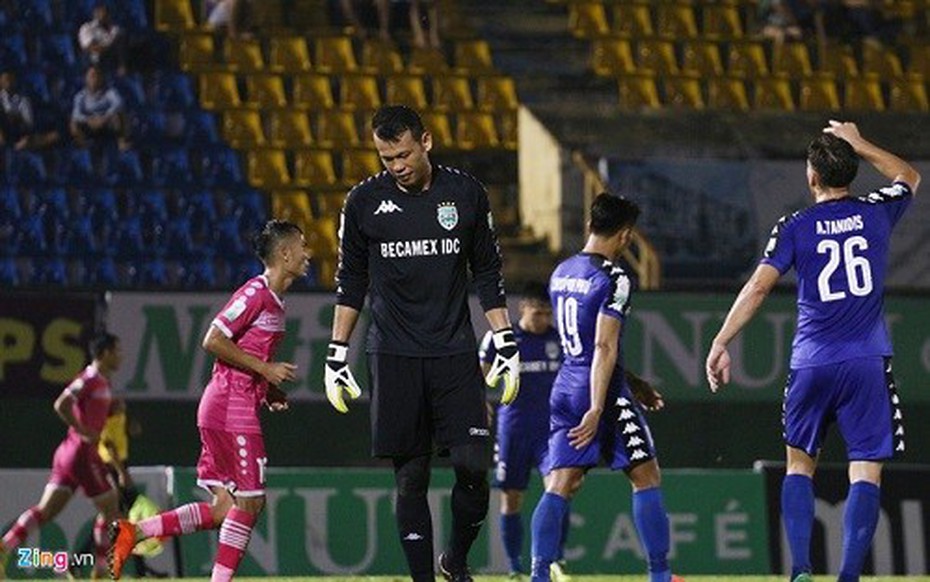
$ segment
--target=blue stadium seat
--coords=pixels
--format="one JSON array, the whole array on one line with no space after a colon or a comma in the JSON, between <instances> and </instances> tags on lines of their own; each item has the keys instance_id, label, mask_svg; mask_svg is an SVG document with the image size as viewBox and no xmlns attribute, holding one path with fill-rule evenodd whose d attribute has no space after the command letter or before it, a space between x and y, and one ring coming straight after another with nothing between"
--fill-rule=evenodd
<instances>
[{"instance_id":1,"label":"blue stadium seat","mask_svg":"<svg viewBox=\"0 0 930 582\"><path fill-rule=\"evenodd\" d=\"M63 71L75 71L77 66L77 60L74 42L71 34L65 33L59 33L55 34L46 34L41 37L41 53L42 61L47 66L54 70Z\"/></svg>"},{"instance_id":2,"label":"blue stadium seat","mask_svg":"<svg viewBox=\"0 0 930 582\"><path fill-rule=\"evenodd\" d=\"M157 224L162 225L166 224L168 217L167 205L164 191L157 189L147 189L140 192L131 193L138 201L138 207L139 213L143 218L143 227L147 224Z\"/></svg>"},{"instance_id":3,"label":"blue stadium seat","mask_svg":"<svg viewBox=\"0 0 930 582\"><path fill-rule=\"evenodd\" d=\"M212 288L216 286L216 273L213 264L213 251L208 247L202 247L194 250L194 258L186 263L180 274L180 282L182 287L193 290L206 289Z\"/></svg>"},{"instance_id":4,"label":"blue stadium seat","mask_svg":"<svg viewBox=\"0 0 930 582\"><path fill-rule=\"evenodd\" d=\"M115 4L113 14L115 20L126 28L132 31L136 31L148 29L148 21L147 12L144 0L122 0Z\"/></svg>"},{"instance_id":5,"label":"blue stadium seat","mask_svg":"<svg viewBox=\"0 0 930 582\"><path fill-rule=\"evenodd\" d=\"M9 183L16 185L36 186L37 185L45 184L47 180L47 172L45 163L42 157L37 153L29 151L14 151L8 152L7 159L7 166L6 177Z\"/></svg>"},{"instance_id":6,"label":"blue stadium seat","mask_svg":"<svg viewBox=\"0 0 930 582\"><path fill-rule=\"evenodd\" d=\"M187 111L194 107L196 99L191 80L187 75L177 72L166 72L157 76L155 83L155 105L167 111Z\"/></svg>"},{"instance_id":7,"label":"blue stadium seat","mask_svg":"<svg viewBox=\"0 0 930 582\"><path fill-rule=\"evenodd\" d=\"M106 162L105 182L108 186L119 187L130 187L139 185L143 183L144 177L141 163L138 152L134 150L114 150L109 153Z\"/></svg>"},{"instance_id":8,"label":"blue stadium seat","mask_svg":"<svg viewBox=\"0 0 930 582\"><path fill-rule=\"evenodd\" d=\"M67 222L70 217L70 211L67 194L63 188L59 187L50 187L36 194L40 206L44 207L44 211L47 216L55 219Z\"/></svg>"},{"instance_id":9,"label":"blue stadium seat","mask_svg":"<svg viewBox=\"0 0 930 582\"><path fill-rule=\"evenodd\" d=\"M64 286L68 281L64 260L59 256L41 257L33 259L33 270L30 284L37 286Z\"/></svg>"},{"instance_id":10,"label":"blue stadium seat","mask_svg":"<svg viewBox=\"0 0 930 582\"><path fill-rule=\"evenodd\" d=\"M247 280L263 272L263 265L253 256L248 256L231 262L230 267L230 283L234 285L240 285Z\"/></svg>"},{"instance_id":11,"label":"blue stadium seat","mask_svg":"<svg viewBox=\"0 0 930 582\"><path fill-rule=\"evenodd\" d=\"M100 231L110 228L115 228L119 220L119 213L114 192L106 188L99 188L88 191L87 197L88 201L87 212L91 215L93 224L95 230Z\"/></svg>"},{"instance_id":12,"label":"blue stadium seat","mask_svg":"<svg viewBox=\"0 0 930 582\"><path fill-rule=\"evenodd\" d=\"M49 90L48 78L44 72L34 69L29 69L24 71L18 76L17 81L22 90L32 101L33 111L51 102L51 94Z\"/></svg>"},{"instance_id":13,"label":"blue stadium seat","mask_svg":"<svg viewBox=\"0 0 930 582\"><path fill-rule=\"evenodd\" d=\"M165 239L166 257L169 259L185 259L189 257L190 252L194 245L192 234L190 217L186 213L170 218L165 229Z\"/></svg>"},{"instance_id":14,"label":"blue stadium seat","mask_svg":"<svg viewBox=\"0 0 930 582\"><path fill-rule=\"evenodd\" d=\"M0 36L0 68L21 69L26 66L28 59L24 34L18 33L7 33Z\"/></svg>"},{"instance_id":15,"label":"blue stadium seat","mask_svg":"<svg viewBox=\"0 0 930 582\"><path fill-rule=\"evenodd\" d=\"M148 111L138 110L130 116L130 131L131 139L136 143L143 144L147 147L151 147L156 145L165 140L167 129L167 119L164 113Z\"/></svg>"},{"instance_id":16,"label":"blue stadium seat","mask_svg":"<svg viewBox=\"0 0 930 582\"><path fill-rule=\"evenodd\" d=\"M58 182L64 185L78 186L82 187L91 185L97 183L97 176L94 167L90 150L82 148L72 147L59 152L59 163L56 175Z\"/></svg>"},{"instance_id":17,"label":"blue stadium seat","mask_svg":"<svg viewBox=\"0 0 930 582\"><path fill-rule=\"evenodd\" d=\"M213 114L203 111L191 111L185 115L185 138L188 146L198 148L218 144L221 142L218 130L216 120Z\"/></svg>"},{"instance_id":18,"label":"blue stadium seat","mask_svg":"<svg viewBox=\"0 0 930 582\"><path fill-rule=\"evenodd\" d=\"M142 287L161 287L166 285L168 281L167 269L164 259L156 256L144 260L138 270L136 284Z\"/></svg>"},{"instance_id":19,"label":"blue stadium seat","mask_svg":"<svg viewBox=\"0 0 930 582\"><path fill-rule=\"evenodd\" d=\"M51 0L17 0L16 4L18 9L19 17L24 24L30 29L48 30L52 27L53 23L52 7Z\"/></svg>"},{"instance_id":20,"label":"blue stadium seat","mask_svg":"<svg viewBox=\"0 0 930 582\"><path fill-rule=\"evenodd\" d=\"M233 198L236 207L235 211L240 221L240 230L245 233L247 237L254 233L260 232L268 218L265 203L265 197L258 191L252 188L247 187L240 189L234 193Z\"/></svg>"},{"instance_id":21,"label":"blue stadium seat","mask_svg":"<svg viewBox=\"0 0 930 582\"><path fill-rule=\"evenodd\" d=\"M65 24L76 30L81 25L91 19L93 10L100 0L68 0L63 3ZM113 14L114 2L108 0L107 4L111 14Z\"/></svg>"},{"instance_id":22,"label":"blue stadium seat","mask_svg":"<svg viewBox=\"0 0 930 582\"><path fill-rule=\"evenodd\" d=\"M0 186L0 222L0 227L4 227L6 222L12 223L18 220L22 214L22 209L19 200L19 195L16 189L11 186Z\"/></svg>"},{"instance_id":23,"label":"blue stadium seat","mask_svg":"<svg viewBox=\"0 0 930 582\"><path fill-rule=\"evenodd\" d=\"M225 146L219 146L203 150L201 157L201 182L208 187L236 187L242 183L243 177L238 156L234 151Z\"/></svg>"},{"instance_id":24,"label":"blue stadium seat","mask_svg":"<svg viewBox=\"0 0 930 582\"><path fill-rule=\"evenodd\" d=\"M20 281L16 260L12 256L4 255L0 257L0 285L7 287L14 287L19 285Z\"/></svg>"},{"instance_id":25,"label":"blue stadium seat","mask_svg":"<svg viewBox=\"0 0 930 582\"><path fill-rule=\"evenodd\" d=\"M193 179L187 150L179 148L161 150L158 154L153 154L152 173L151 177L153 184L159 187L179 188L189 185Z\"/></svg>"},{"instance_id":26,"label":"blue stadium seat","mask_svg":"<svg viewBox=\"0 0 930 582\"><path fill-rule=\"evenodd\" d=\"M229 258L240 258L247 255L249 250L242 238L239 228L239 218L234 214L230 213L223 216L217 221L214 231L214 244L217 254Z\"/></svg>"},{"instance_id":27,"label":"blue stadium seat","mask_svg":"<svg viewBox=\"0 0 930 582\"><path fill-rule=\"evenodd\" d=\"M217 218L217 208L211 191L201 189L190 194L188 202L188 212L191 218L191 223L193 232L204 232L212 230Z\"/></svg>"},{"instance_id":28,"label":"blue stadium seat","mask_svg":"<svg viewBox=\"0 0 930 582\"><path fill-rule=\"evenodd\" d=\"M146 96L141 75L136 73L115 77L112 82L113 86L117 91L121 97L126 108L131 111L136 111L146 107Z\"/></svg>"},{"instance_id":29,"label":"blue stadium seat","mask_svg":"<svg viewBox=\"0 0 930 582\"><path fill-rule=\"evenodd\" d=\"M89 287L108 288L112 288L119 285L119 280L117 268L112 256L108 255L101 255L103 256L89 258L85 261L84 284Z\"/></svg>"},{"instance_id":30,"label":"blue stadium seat","mask_svg":"<svg viewBox=\"0 0 930 582\"><path fill-rule=\"evenodd\" d=\"M94 231L91 216L88 214L74 215L69 223L69 227L67 232L66 245L67 252L72 256L81 257L86 256L97 251L97 242L94 235Z\"/></svg>"}]
</instances>

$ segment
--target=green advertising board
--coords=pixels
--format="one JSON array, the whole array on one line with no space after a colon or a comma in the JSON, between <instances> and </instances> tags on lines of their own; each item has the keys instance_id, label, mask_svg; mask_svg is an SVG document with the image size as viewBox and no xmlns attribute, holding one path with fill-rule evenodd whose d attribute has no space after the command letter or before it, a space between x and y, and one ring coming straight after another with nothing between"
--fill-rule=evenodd
<instances>
[{"instance_id":1,"label":"green advertising board","mask_svg":"<svg viewBox=\"0 0 930 582\"><path fill-rule=\"evenodd\" d=\"M393 516L393 476L391 470L367 469L271 469L268 473L267 508L252 537L241 575L313 575L398 574L406 571ZM688 574L738 574L770 572L763 476L747 471L667 471L663 487L671 525L671 557L676 571ZM593 470L572 506L571 527L566 552L574 573L637 573L646 571L631 513L630 486L622 473ZM497 518L488 519L471 553L471 567L478 572L505 572L507 568ZM450 469L435 469L430 496L436 550L441 550L451 522L449 495L454 477ZM181 539L184 576L209 576L215 549L215 534L201 533ZM178 504L203 498L206 494L196 486L193 469L174 469L174 489ZM536 479L525 503L526 524L541 490ZM497 494L493 491L490 516L497 516Z\"/></svg>"}]
</instances>

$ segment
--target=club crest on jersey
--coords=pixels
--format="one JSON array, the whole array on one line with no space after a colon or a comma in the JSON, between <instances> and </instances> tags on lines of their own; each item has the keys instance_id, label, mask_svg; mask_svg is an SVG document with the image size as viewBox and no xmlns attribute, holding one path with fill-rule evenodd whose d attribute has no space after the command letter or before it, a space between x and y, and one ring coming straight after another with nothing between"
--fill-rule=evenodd
<instances>
[{"instance_id":1,"label":"club crest on jersey","mask_svg":"<svg viewBox=\"0 0 930 582\"><path fill-rule=\"evenodd\" d=\"M440 225L449 232L458 224L459 216L454 202L442 202L437 207L437 218Z\"/></svg>"}]
</instances>

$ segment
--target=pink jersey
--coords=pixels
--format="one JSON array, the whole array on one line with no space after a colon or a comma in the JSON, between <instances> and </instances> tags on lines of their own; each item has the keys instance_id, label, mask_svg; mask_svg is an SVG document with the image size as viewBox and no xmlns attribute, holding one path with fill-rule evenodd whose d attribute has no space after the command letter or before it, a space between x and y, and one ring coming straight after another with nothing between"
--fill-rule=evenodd
<instances>
[{"instance_id":1,"label":"pink jersey","mask_svg":"<svg viewBox=\"0 0 930 582\"><path fill-rule=\"evenodd\" d=\"M92 363L86 367L64 390L74 398L76 402L73 408L74 416L82 425L99 433L104 427L109 411L111 400L111 392L108 379L100 373ZM81 437L72 426L68 432L68 439L81 441Z\"/></svg>"},{"instance_id":2,"label":"pink jersey","mask_svg":"<svg viewBox=\"0 0 930 582\"><path fill-rule=\"evenodd\" d=\"M266 362L272 360L276 347L285 334L285 315L283 301L269 289L265 276L257 276L247 282L235 292L228 303L214 319L212 324L244 351ZM241 433L261 433L258 410L267 393L267 381L261 376L235 367L217 359L214 365L211 379L204 391L198 410L198 427Z\"/></svg>"}]
</instances>

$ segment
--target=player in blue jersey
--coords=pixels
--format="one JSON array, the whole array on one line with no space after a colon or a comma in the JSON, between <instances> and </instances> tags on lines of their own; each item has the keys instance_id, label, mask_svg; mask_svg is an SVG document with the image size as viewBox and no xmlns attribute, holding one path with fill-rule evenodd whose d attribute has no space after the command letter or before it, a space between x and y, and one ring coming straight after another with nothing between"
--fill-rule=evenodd
<instances>
[{"instance_id":1,"label":"player in blue jersey","mask_svg":"<svg viewBox=\"0 0 930 582\"><path fill-rule=\"evenodd\" d=\"M633 489L633 517L648 561L650 582L668 582L673 579L668 564L669 526L660 488L660 473L653 441L642 408L657 409L663 406L661 396L648 385L624 369L620 340L623 323L629 311L632 286L630 277L615 261L629 244L640 209L629 200L602 193L592 203L589 225L590 234L582 252L560 263L550 277L549 292L555 314L564 356L550 397L549 477L545 492L537 506L532 519L532 580L549 580L549 566L557 557L564 517L571 498L581 486L585 473L602 459L614 470L622 469L631 481Z\"/></svg>"},{"instance_id":2,"label":"player in blue jersey","mask_svg":"<svg viewBox=\"0 0 930 582\"><path fill-rule=\"evenodd\" d=\"M814 204L777 222L759 266L738 295L710 350L706 364L707 379L713 392L729 381L731 361L726 346L752 318L781 275L794 267L798 281L798 319L785 395L783 415L787 462L782 491L782 514L792 557L792 581L811 581L810 543L814 513L813 476L825 431L835 421L846 444L850 484L844 516L843 557L839 582L857 582L878 521L882 463L904 449L904 432L891 370L892 347L883 314L884 282L891 231L911 202L921 178L910 164L864 139L854 123L832 121L809 146L807 160L807 180ZM849 187L855 177L861 156L893 183L859 198L851 195Z\"/></svg>"},{"instance_id":3,"label":"player in blue jersey","mask_svg":"<svg viewBox=\"0 0 930 582\"><path fill-rule=\"evenodd\" d=\"M521 396L509 405L497 408L494 485L501 491L500 522L502 540L509 562L509 568L512 578L524 572L521 557L524 533L521 509L532 470L535 466L546 481L549 426L549 399L553 383L561 363L562 357L559 334L553 326L552 310L546 286L540 283L530 283L524 288L519 304L520 318L514 331L520 357L520 374ZM493 344L493 334L489 331L484 337L479 349L479 356L486 375L494 361L496 351ZM565 538L563 534L557 562L553 563L552 577L557 580L567 580L561 561ZM562 532L567 532L569 515L566 511Z\"/></svg>"}]
</instances>

